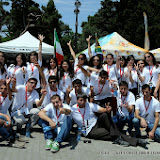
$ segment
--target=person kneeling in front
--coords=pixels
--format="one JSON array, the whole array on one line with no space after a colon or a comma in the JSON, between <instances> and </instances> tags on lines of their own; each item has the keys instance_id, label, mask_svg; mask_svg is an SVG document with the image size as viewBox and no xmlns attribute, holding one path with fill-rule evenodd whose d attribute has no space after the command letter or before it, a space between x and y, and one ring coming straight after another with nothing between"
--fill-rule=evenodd
<instances>
[{"instance_id":1,"label":"person kneeling in front","mask_svg":"<svg viewBox=\"0 0 160 160\"><path fill-rule=\"evenodd\" d=\"M69 115L71 111L70 106L69 106L66 104L62 103L62 101L59 95L53 95L51 98L51 103L50 103L43 109L38 113L39 116L42 120L42 125L46 142L46 150L50 150L51 148L51 152L58 152L59 150L59 144L65 140L67 138L68 138L72 125L72 121Z\"/></svg>"}]
</instances>

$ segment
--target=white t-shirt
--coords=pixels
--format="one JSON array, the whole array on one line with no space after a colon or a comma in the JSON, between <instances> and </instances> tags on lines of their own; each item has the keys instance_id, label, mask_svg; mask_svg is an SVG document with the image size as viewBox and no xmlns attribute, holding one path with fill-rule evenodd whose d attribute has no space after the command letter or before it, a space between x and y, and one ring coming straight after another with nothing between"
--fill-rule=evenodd
<instances>
[{"instance_id":1,"label":"white t-shirt","mask_svg":"<svg viewBox=\"0 0 160 160\"><path fill-rule=\"evenodd\" d=\"M59 89L61 90L65 93L66 93L66 89L70 86L71 89L72 87L72 78L70 77L68 72L64 72L64 75L59 82Z\"/></svg>"},{"instance_id":2,"label":"white t-shirt","mask_svg":"<svg viewBox=\"0 0 160 160\"><path fill-rule=\"evenodd\" d=\"M44 99L42 106L44 107L50 103L51 103L51 102L50 98L54 95L56 95L56 94L60 96L63 101L64 101L64 93L60 90L58 88L56 92L55 92L51 90L49 86L47 88L47 93Z\"/></svg>"},{"instance_id":3,"label":"white t-shirt","mask_svg":"<svg viewBox=\"0 0 160 160\"><path fill-rule=\"evenodd\" d=\"M119 83L122 81L128 82L127 79L127 78L124 73L124 68L120 67L122 68L117 69L116 67L116 70L118 82Z\"/></svg>"},{"instance_id":4,"label":"white t-shirt","mask_svg":"<svg viewBox=\"0 0 160 160\"><path fill-rule=\"evenodd\" d=\"M156 68L156 66L152 67L154 66L145 66L143 70L143 75L145 75L145 77L144 84L148 84L150 81L150 79L153 85L153 87L156 87L156 84L158 80L158 76L160 72L160 67ZM151 79L152 76L152 81Z\"/></svg>"},{"instance_id":5,"label":"white t-shirt","mask_svg":"<svg viewBox=\"0 0 160 160\"><path fill-rule=\"evenodd\" d=\"M37 101L39 101L39 95L37 91L35 90L33 90L31 94L27 91L27 97L26 96L26 86L22 85L18 85L20 86L16 86L17 92L15 94L13 103L12 108L13 111L15 111L19 109L23 106L24 106L21 110L21 111L25 110L26 106L29 110L33 108L33 104ZM27 103L26 100L26 98L27 99Z\"/></svg>"},{"instance_id":6,"label":"white t-shirt","mask_svg":"<svg viewBox=\"0 0 160 160\"><path fill-rule=\"evenodd\" d=\"M23 67L16 66L17 67L13 67L9 70L9 74L12 78L13 75L16 79L16 86L20 85L24 85L26 82L28 78L27 75L28 77L26 68L24 65L23 69L24 67L25 73L23 73L22 68Z\"/></svg>"},{"instance_id":7,"label":"white t-shirt","mask_svg":"<svg viewBox=\"0 0 160 160\"><path fill-rule=\"evenodd\" d=\"M83 120L82 115L84 115L84 125L86 128L86 135L88 135L88 134L95 125L97 121L98 117L97 119L97 116L95 116L94 112L98 112L98 111L100 107L99 105L92 103L86 103L85 108L81 108L77 107L77 104L74 105L71 109L71 116L76 124L80 127L84 126L83 125ZM80 109L80 113L79 111Z\"/></svg>"},{"instance_id":8,"label":"white t-shirt","mask_svg":"<svg viewBox=\"0 0 160 160\"><path fill-rule=\"evenodd\" d=\"M37 84L36 89L39 88L40 88L40 82L39 75L39 71L37 67L33 65L35 64L33 63L31 63L27 62L27 71L28 79L31 77L33 77L37 79ZM38 60L39 65L42 66L42 62Z\"/></svg>"},{"instance_id":9,"label":"white t-shirt","mask_svg":"<svg viewBox=\"0 0 160 160\"><path fill-rule=\"evenodd\" d=\"M74 79L80 79L83 85L84 83L85 85L86 77L83 72L82 72L80 68L77 67L78 61L77 57L75 60L74 66L74 70L75 76L74 74ZM88 67L89 66L84 65L82 66L86 71Z\"/></svg>"},{"instance_id":10,"label":"white t-shirt","mask_svg":"<svg viewBox=\"0 0 160 160\"><path fill-rule=\"evenodd\" d=\"M50 103L43 109L47 111L46 113L57 125L58 121L60 124L63 123L63 119L64 119L66 115L64 114L60 114L58 109L57 111L57 115L56 113L56 109L53 104L54 103ZM63 103L62 106L62 108L70 109L71 111L71 107L68 105ZM57 118L58 116L58 120Z\"/></svg>"},{"instance_id":11,"label":"white t-shirt","mask_svg":"<svg viewBox=\"0 0 160 160\"><path fill-rule=\"evenodd\" d=\"M52 68L49 72L48 68L45 68L43 71L46 81L47 85L48 83L48 78L51 76L55 76L54 68L53 70Z\"/></svg>"},{"instance_id":12,"label":"white t-shirt","mask_svg":"<svg viewBox=\"0 0 160 160\"><path fill-rule=\"evenodd\" d=\"M132 84L129 77L129 75L128 73L128 77L126 78L128 85L128 89L132 89L137 88L137 73L135 69L133 68L131 72L132 78L134 82ZM124 70L125 74L127 71L129 73L129 71L127 67L125 67Z\"/></svg>"},{"instance_id":13,"label":"white t-shirt","mask_svg":"<svg viewBox=\"0 0 160 160\"><path fill-rule=\"evenodd\" d=\"M142 97L136 100L136 105L135 109L138 109L139 111L140 116L146 119L147 123L149 120L149 122L154 124L155 120L155 112L160 112L160 102L153 97L152 96L152 100L150 101L150 105L149 102L149 101L145 101L145 105L144 102L144 97ZM146 109L148 107L148 110L146 111L145 107L146 105ZM149 107L147 106L149 105Z\"/></svg>"},{"instance_id":14,"label":"white t-shirt","mask_svg":"<svg viewBox=\"0 0 160 160\"><path fill-rule=\"evenodd\" d=\"M111 85L108 84L110 83L106 80L105 84L103 85L99 83L99 76L94 74L91 74L90 79L91 77L90 86L93 86L94 88L94 95L95 93L94 99L96 100L100 100L104 99L108 97L112 97L111 90Z\"/></svg>"},{"instance_id":15,"label":"white t-shirt","mask_svg":"<svg viewBox=\"0 0 160 160\"><path fill-rule=\"evenodd\" d=\"M103 69L108 73L109 79L117 81L116 70L116 65L114 64L110 66L111 65L106 64L104 66L103 64Z\"/></svg>"},{"instance_id":16,"label":"white t-shirt","mask_svg":"<svg viewBox=\"0 0 160 160\"><path fill-rule=\"evenodd\" d=\"M127 109L127 108L124 107L123 104L128 103L129 107L131 105L135 105L135 97L133 93L129 91L127 92L127 96L122 96L120 92L121 91L118 91L117 102L117 106L121 106L122 111L126 116L130 114L129 113Z\"/></svg>"},{"instance_id":17,"label":"white t-shirt","mask_svg":"<svg viewBox=\"0 0 160 160\"><path fill-rule=\"evenodd\" d=\"M9 98L8 94L6 98L1 96L0 94L0 113L7 114L7 112L12 102L12 98L10 101Z\"/></svg>"},{"instance_id":18,"label":"white t-shirt","mask_svg":"<svg viewBox=\"0 0 160 160\"><path fill-rule=\"evenodd\" d=\"M77 96L75 92L75 91L74 87L73 90L70 92L69 97L71 98L70 105L71 106L72 106L77 103ZM82 93L84 93L88 96L89 95L90 89L86 87L82 87Z\"/></svg>"}]
</instances>

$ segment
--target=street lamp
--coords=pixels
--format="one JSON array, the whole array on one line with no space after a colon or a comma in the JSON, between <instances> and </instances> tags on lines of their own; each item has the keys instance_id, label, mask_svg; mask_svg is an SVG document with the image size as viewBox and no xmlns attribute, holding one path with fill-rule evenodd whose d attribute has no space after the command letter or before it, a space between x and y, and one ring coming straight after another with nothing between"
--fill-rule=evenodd
<instances>
[{"instance_id":1,"label":"street lamp","mask_svg":"<svg viewBox=\"0 0 160 160\"><path fill-rule=\"evenodd\" d=\"M76 15L75 31L75 50L77 54L77 40L78 26L78 16L79 12L80 12L78 8L81 6L81 2L78 0L76 0L75 4L76 10L75 8L74 12Z\"/></svg>"}]
</instances>

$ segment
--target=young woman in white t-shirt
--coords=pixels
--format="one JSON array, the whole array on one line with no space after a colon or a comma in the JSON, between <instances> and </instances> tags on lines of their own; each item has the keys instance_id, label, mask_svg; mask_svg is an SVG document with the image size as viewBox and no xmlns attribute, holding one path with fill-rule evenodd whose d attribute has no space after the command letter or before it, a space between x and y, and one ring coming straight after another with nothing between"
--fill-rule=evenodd
<instances>
[{"instance_id":1,"label":"young woman in white t-shirt","mask_svg":"<svg viewBox=\"0 0 160 160\"><path fill-rule=\"evenodd\" d=\"M157 96L157 92L159 88L160 71L160 69L159 65L156 61L155 57L154 56L151 52L146 52L148 53L145 53L144 57L146 64L146 66L145 66L143 71L145 76L144 84L149 84L152 89L152 93L151 95L155 94L154 95L156 98Z\"/></svg>"},{"instance_id":2,"label":"young woman in white t-shirt","mask_svg":"<svg viewBox=\"0 0 160 160\"><path fill-rule=\"evenodd\" d=\"M4 53L0 51L0 84L2 84L6 81L6 77L8 73L7 72L7 65L5 63L5 57Z\"/></svg>"},{"instance_id":3,"label":"young woman in white t-shirt","mask_svg":"<svg viewBox=\"0 0 160 160\"><path fill-rule=\"evenodd\" d=\"M70 61L65 60L64 59L61 63L59 75L60 80L59 81L59 88L64 94L66 93L66 89L70 86L71 89L72 87L72 81L74 76L74 72L72 67L69 62Z\"/></svg>"},{"instance_id":4,"label":"young woman in white t-shirt","mask_svg":"<svg viewBox=\"0 0 160 160\"><path fill-rule=\"evenodd\" d=\"M107 64L105 64L103 65L103 69L108 73L109 79L117 81L116 68L115 64L114 63L114 58L113 54L109 53L106 55L106 59L105 60Z\"/></svg>"},{"instance_id":5,"label":"young woman in white t-shirt","mask_svg":"<svg viewBox=\"0 0 160 160\"><path fill-rule=\"evenodd\" d=\"M126 78L125 74L124 73L124 69L126 65L126 60L124 56L118 56L117 59L116 63L117 69L116 71L117 73L118 84L122 81L127 81Z\"/></svg>"},{"instance_id":6,"label":"young woman in white t-shirt","mask_svg":"<svg viewBox=\"0 0 160 160\"><path fill-rule=\"evenodd\" d=\"M24 85L26 82L28 78L27 76L26 63L26 58L24 54L22 53L18 54L15 58L15 67L14 65L11 69L10 67L9 74L10 76L16 78L16 86L20 85Z\"/></svg>"},{"instance_id":7,"label":"young woman in white t-shirt","mask_svg":"<svg viewBox=\"0 0 160 160\"><path fill-rule=\"evenodd\" d=\"M43 72L45 76L46 81L48 84L48 80L49 76L56 76L57 78L58 74L58 62L56 58L51 58L49 61L49 65L48 63L47 68L45 68Z\"/></svg>"},{"instance_id":8,"label":"young woman in white t-shirt","mask_svg":"<svg viewBox=\"0 0 160 160\"><path fill-rule=\"evenodd\" d=\"M127 57L127 65L124 69L124 73L127 79L128 87L129 91L131 91L136 97L137 93L137 73L135 68L134 67L135 59L133 55L131 55Z\"/></svg>"}]
</instances>

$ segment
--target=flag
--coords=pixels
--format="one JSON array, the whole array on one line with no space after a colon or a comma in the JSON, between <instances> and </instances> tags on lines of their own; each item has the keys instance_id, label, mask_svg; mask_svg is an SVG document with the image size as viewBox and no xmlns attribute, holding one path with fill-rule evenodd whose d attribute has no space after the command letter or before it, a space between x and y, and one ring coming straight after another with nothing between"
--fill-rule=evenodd
<instances>
[{"instance_id":1,"label":"flag","mask_svg":"<svg viewBox=\"0 0 160 160\"><path fill-rule=\"evenodd\" d=\"M100 45L97 37L97 33L95 36L96 40L95 49L95 51L96 54L100 54L102 62L103 62L103 53Z\"/></svg>"},{"instance_id":2,"label":"flag","mask_svg":"<svg viewBox=\"0 0 160 160\"><path fill-rule=\"evenodd\" d=\"M148 23L147 16L145 12L143 12L144 20L145 30L145 34L144 45L144 49L149 50L150 46L150 44L148 32Z\"/></svg>"},{"instance_id":3,"label":"flag","mask_svg":"<svg viewBox=\"0 0 160 160\"><path fill-rule=\"evenodd\" d=\"M62 60L64 59L64 57L60 42L59 41L58 36L56 30L54 30L54 43L55 51L55 55L57 59L58 63L58 65L60 65Z\"/></svg>"}]
</instances>

